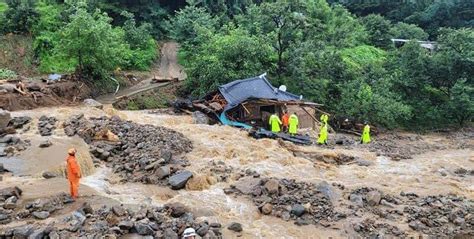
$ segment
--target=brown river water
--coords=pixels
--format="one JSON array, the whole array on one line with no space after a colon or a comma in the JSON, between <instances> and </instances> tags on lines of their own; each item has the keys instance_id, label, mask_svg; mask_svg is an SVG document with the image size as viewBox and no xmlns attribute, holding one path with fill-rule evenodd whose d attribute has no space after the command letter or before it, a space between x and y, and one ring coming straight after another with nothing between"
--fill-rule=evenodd
<instances>
[{"instance_id":1,"label":"brown river water","mask_svg":"<svg viewBox=\"0 0 474 239\"><path fill-rule=\"evenodd\" d=\"M345 225L336 225L329 228L318 226L298 226L291 222L286 222L278 218L261 215L251 200L226 194L222 191L233 183L232 179L228 182L209 185L200 191L183 190L174 191L164 187L135 183L117 184L118 179L108 168L102 167L94 169L91 157L88 153L87 145L78 137L66 137L60 126L50 138L54 145L49 148L41 149L37 146L42 139L37 133L36 124L39 117L43 115L54 116L61 122L78 113L84 113L86 117L108 115L117 115L124 119L143 124L149 124L168 127L182 133L193 142L194 150L186 155L191 165L187 168L197 175L206 176L209 172L209 161L221 161L237 170L253 169L265 177L288 178L317 183L323 181L342 184L347 188L374 187L388 193L398 194L402 191L415 192L420 195L432 195L452 193L474 199L474 177L459 178L449 173L443 177L439 171L451 172L460 167L474 170L474 149L451 149L424 153L407 160L393 161L362 149L325 149L315 146L299 146L306 151L317 152L330 151L356 155L372 162L370 167L361 167L356 164L340 165L324 165L312 162L307 159L294 156L293 152L281 146L278 141L269 139L257 140L247 136L245 131L225 126L192 124L192 117L149 113L145 111L118 111L107 105L104 110L82 107L62 107L13 112L13 116L26 115L35 118L30 130L20 135L22 139L30 139L32 144L27 150L13 158L1 158L0 162L13 169L14 175L0 182L0 186L8 185L20 182L25 185L30 185L28 195L36 196L63 189L64 180L57 179L50 181L49 186L40 176L43 171L60 171L64 166L65 152L68 147L75 146L79 151L79 160L85 175L81 182L81 189L92 195L100 195L125 204L147 204L162 205L169 202L181 202L188 206L199 219L218 221L225 225L234 221L242 223L244 230L241 238L344 238L349 237L344 232ZM236 235L224 229L224 238L234 238Z\"/></svg>"}]
</instances>

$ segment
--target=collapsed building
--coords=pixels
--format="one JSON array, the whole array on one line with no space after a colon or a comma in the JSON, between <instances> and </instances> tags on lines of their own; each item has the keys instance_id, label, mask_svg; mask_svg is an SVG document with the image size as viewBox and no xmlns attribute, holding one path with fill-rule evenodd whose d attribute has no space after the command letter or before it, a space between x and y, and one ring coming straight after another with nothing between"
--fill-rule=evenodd
<instances>
[{"instance_id":1,"label":"collapsed building","mask_svg":"<svg viewBox=\"0 0 474 239\"><path fill-rule=\"evenodd\" d=\"M299 128L309 128L314 129L317 125L318 121L316 117L316 113L321 104L306 101L300 96L287 92L284 86L279 88L273 87L267 79L265 74L256 77L234 81L218 87L218 90L211 92L201 99L193 102L193 107L198 110L205 113L210 117L223 124L248 129L258 129L258 132L265 134L265 137L272 137L272 133L267 131L269 117L273 114L282 115L285 110L290 113L296 113L299 118ZM285 134L274 134L273 137L292 138L298 138L298 136L292 137Z\"/></svg>"}]
</instances>

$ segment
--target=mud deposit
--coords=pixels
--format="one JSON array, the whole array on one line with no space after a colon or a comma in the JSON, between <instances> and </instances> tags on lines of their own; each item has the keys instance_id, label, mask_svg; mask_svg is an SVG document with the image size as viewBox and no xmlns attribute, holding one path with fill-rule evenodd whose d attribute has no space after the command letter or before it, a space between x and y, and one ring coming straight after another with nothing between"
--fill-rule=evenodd
<instances>
[{"instance_id":1,"label":"mud deposit","mask_svg":"<svg viewBox=\"0 0 474 239\"><path fill-rule=\"evenodd\" d=\"M26 123L18 119L15 137L21 142L29 142L23 150L15 150L10 156L1 158L5 168L0 185L0 237L47 236L54 238L84 237L133 238L148 236L156 238L180 238L184 228L192 226L202 238L418 238L474 238L474 157L472 129L454 133L418 135L400 132L395 134L375 136L373 144L359 146L357 138L347 135L330 135L329 139L344 138L344 144L324 146L300 146L269 139L252 139L245 131L225 126L192 124L192 117L140 111L119 111L104 105L104 110L86 107L74 107L46 108L12 113L12 117L31 117ZM78 148L85 177L81 179L80 198L74 202L69 201L67 182L61 175L66 149L72 146ZM38 146L48 139L51 145L42 149ZM57 121L40 119L43 115L54 117ZM53 172L54 178L45 178L44 172ZM6 147L16 147L16 138Z\"/></svg>"}]
</instances>

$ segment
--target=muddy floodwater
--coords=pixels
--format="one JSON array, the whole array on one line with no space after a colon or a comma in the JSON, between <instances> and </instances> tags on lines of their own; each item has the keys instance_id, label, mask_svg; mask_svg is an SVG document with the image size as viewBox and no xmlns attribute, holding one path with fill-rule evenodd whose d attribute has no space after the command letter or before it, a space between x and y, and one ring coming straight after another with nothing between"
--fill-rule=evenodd
<instances>
[{"instance_id":1,"label":"muddy floodwater","mask_svg":"<svg viewBox=\"0 0 474 239\"><path fill-rule=\"evenodd\" d=\"M66 148L75 147L79 152L78 158L84 175L81 181L81 191L85 197L98 197L128 205L153 205L160 206L172 202L180 202L187 206L196 217L213 222L219 222L225 226L233 222L242 223L243 230L240 234L224 229L223 238L345 238L350 236L350 220L336 222L328 227L317 225L308 225L298 226L292 221L286 221L270 215L263 215L249 197L227 194L224 190L239 180L233 176L240 171L253 170L264 178L294 179L298 181L318 184L324 181L331 185L343 185L345 191L340 193L338 202L347 201L345 192L362 187L375 188L388 194L398 195L402 192L413 192L420 196L455 194L474 201L474 176L468 174L460 176L454 172L460 168L474 171L474 158L473 139L467 139L463 148L450 147L440 150L424 152L414 155L411 159L393 160L389 157L377 154L366 147L360 147L356 144L349 147L342 146L326 147L293 145L293 150L272 139L255 139L248 136L247 132L227 126L193 124L191 116L160 114L143 111L118 111L107 105L103 110L84 107L60 108L48 108L25 111L13 112L11 116L29 116L33 118L29 129L18 134L22 140L28 140L32 143L27 149L14 156L0 158L0 162L13 173L3 176L0 188L16 185L24 188L24 197L29 198L52 195L60 191L68 191L67 182L64 178L44 179L41 176L44 171L63 172ZM206 183L182 190L173 190L168 187L136 182L120 182L120 178L109 168L104 165L94 167L93 158L89 153L88 145L79 137L67 137L60 125L50 137L42 137L37 132L36 124L42 115L55 116L61 123L77 113L84 113L86 117L115 116L138 123L166 127L181 133L192 141L193 149L184 156L190 162L186 169L192 171L195 177L212 177L213 162L221 162L233 170L227 180L211 183ZM307 154L342 154L354 156L368 162L364 167L356 163L334 164L312 160L296 154L294 150L303 151ZM52 146L47 148L38 148L38 144L46 138L52 142ZM438 135L429 135L430 140L437 139ZM407 225L399 225L403 229L408 229ZM336 137L333 133L328 137Z\"/></svg>"}]
</instances>

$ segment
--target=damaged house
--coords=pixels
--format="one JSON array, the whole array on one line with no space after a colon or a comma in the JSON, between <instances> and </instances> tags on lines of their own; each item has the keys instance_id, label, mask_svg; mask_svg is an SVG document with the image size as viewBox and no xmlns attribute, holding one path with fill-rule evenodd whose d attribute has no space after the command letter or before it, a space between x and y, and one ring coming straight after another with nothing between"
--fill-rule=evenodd
<instances>
[{"instance_id":1,"label":"damaged house","mask_svg":"<svg viewBox=\"0 0 474 239\"><path fill-rule=\"evenodd\" d=\"M205 113L211 117L225 125L229 125L248 129L255 128L261 128L268 129L268 121L270 116L274 113L281 116L286 108L290 114L294 112L299 116L299 128L315 128L317 121L315 115L319 104L304 101L302 97L285 91L285 87L275 88L269 83L264 74L256 77L241 80L237 80L226 84L219 87L217 91L210 93L201 100L193 102L193 107Z\"/></svg>"}]
</instances>

